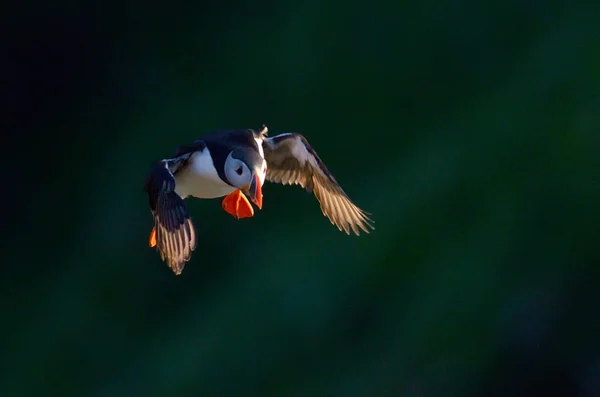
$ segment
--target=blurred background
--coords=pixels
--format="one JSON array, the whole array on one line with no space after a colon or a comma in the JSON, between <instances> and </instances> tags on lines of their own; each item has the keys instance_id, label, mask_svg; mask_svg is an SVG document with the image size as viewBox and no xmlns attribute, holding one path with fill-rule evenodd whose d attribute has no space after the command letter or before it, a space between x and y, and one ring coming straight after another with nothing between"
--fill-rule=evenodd
<instances>
[{"instance_id":1,"label":"blurred background","mask_svg":"<svg viewBox=\"0 0 600 397\"><path fill-rule=\"evenodd\" d=\"M600 8L591 2L503 1L360 2L336 0L284 2L278 1L181 2L19 3L3 12L2 105L5 123L2 151L5 157L1 282L0 396L583 396L600 396L600 157ZM314 197L298 187L265 185L263 209L251 219L236 221L221 209L221 200L188 200L200 236L199 247L178 278L147 245L152 221L142 184L150 164L214 128L257 128L265 122L273 134L292 131L304 134L354 201L371 214L377 228L371 235L346 236L324 218Z\"/></svg>"}]
</instances>

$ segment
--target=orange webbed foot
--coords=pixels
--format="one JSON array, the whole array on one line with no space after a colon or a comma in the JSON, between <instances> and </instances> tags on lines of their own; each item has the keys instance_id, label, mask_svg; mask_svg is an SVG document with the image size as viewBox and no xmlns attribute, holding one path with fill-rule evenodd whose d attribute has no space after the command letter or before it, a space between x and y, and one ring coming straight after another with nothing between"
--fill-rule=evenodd
<instances>
[{"instance_id":1,"label":"orange webbed foot","mask_svg":"<svg viewBox=\"0 0 600 397\"><path fill-rule=\"evenodd\" d=\"M153 228L150 235L149 242L149 246L152 248L156 246L157 245L156 234L156 228Z\"/></svg>"},{"instance_id":2,"label":"orange webbed foot","mask_svg":"<svg viewBox=\"0 0 600 397\"><path fill-rule=\"evenodd\" d=\"M222 204L223 209L228 213L238 219L248 218L254 216L254 211L252 206L244 194L238 189L226 196L223 201Z\"/></svg>"}]
</instances>

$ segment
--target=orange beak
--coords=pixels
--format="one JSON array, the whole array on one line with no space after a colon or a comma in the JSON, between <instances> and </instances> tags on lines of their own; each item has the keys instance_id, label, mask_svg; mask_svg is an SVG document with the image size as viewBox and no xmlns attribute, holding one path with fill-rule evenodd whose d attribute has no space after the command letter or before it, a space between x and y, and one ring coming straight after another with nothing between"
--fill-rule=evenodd
<instances>
[{"instance_id":1,"label":"orange beak","mask_svg":"<svg viewBox=\"0 0 600 397\"><path fill-rule=\"evenodd\" d=\"M250 186L249 185L248 193L253 203L260 209L262 209L262 185L259 176L255 172L253 180Z\"/></svg>"}]
</instances>

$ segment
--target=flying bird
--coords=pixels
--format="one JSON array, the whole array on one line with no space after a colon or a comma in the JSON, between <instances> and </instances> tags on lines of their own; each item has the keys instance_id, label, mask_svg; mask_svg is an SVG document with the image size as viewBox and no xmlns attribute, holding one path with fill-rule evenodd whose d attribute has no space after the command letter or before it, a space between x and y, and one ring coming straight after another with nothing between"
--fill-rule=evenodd
<instances>
[{"instance_id":1,"label":"flying bird","mask_svg":"<svg viewBox=\"0 0 600 397\"><path fill-rule=\"evenodd\" d=\"M197 233L184 200L189 197L205 199L223 197L222 208L237 219L252 217L255 211L246 196L260 209L262 209L262 188L265 181L289 185L299 185L315 195L320 204L323 214L341 231L360 235L360 230L367 233L374 228L368 213L363 211L352 202L303 135L296 133L284 133L268 138L268 128L264 125L259 130L245 129L221 130L212 132L188 145L180 146L173 157L160 160L153 164L145 181L144 188L148 195L151 212L154 219L154 226L150 235L149 247L156 247L161 257L176 275L180 275L197 244Z\"/></svg>"}]
</instances>

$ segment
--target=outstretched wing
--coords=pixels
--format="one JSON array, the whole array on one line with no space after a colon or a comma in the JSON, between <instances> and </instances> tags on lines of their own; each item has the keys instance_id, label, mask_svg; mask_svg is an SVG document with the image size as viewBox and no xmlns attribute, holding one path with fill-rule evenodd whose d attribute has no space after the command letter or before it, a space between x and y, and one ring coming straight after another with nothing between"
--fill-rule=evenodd
<instances>
[{"instance_id":1,"label":"outstretched wing","mask_svg":"<svg viewBox=\"0 0 600 397\"><path fill-rule=\"evenodd\" d=\"M370 229L374 229L373 222L366 213L353 203L310 145L304 136L296 133L287 133L264 139L263 144L264 155L267 162L267 172L266 179L271 182L280 183L286 185L297 184L314 193L320 204L323 213L333 224L350 235L350 228L356 235L360 234L359 228L368 234Z\"/></svg>"},{"instance_id":2,"label":"outstretched wing","mask_svg":"<svg viewBox=\"0 0 600 397\"><path fill-rule=\"evenodd\" d=\"M155 232L156 247L162 258L177 276L181 273L186 263L191 257L192 252L196 247L197 242L195 229L184 201L175 191L176 182L174 175L185 164L192 153L184 153L177 157L159 161L152 167L144 184L144 188L148 195L151 209L155 223Z\"/></svg>"}]
</instances>

